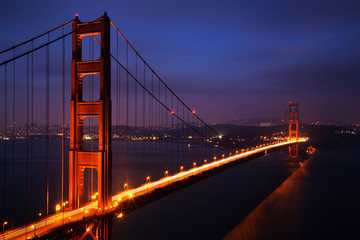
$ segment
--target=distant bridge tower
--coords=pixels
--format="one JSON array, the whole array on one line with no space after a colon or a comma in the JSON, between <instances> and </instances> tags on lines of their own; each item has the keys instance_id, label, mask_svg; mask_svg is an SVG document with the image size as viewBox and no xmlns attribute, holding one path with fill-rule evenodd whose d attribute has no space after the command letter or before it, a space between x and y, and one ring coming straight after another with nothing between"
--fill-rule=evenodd
<instances>
[{"instance_id":1,"label":"distant bridge tower","mask_svg":"<svg viewBox=\"0 0 360 240\"><path fill-rule=\"evenodd\" d=\"M111 169L112 165L111 134L111 95L110 88L111 83L110 40L110 21L106 14L95 22L87 23L81 23L77 16L72 25L73 30L72 41L72 70L70 136L69 169L69 205L70 209L75 209L83 206L84 202L84 170L87 168L96 169L98 174L98 206L100 212L111 203L112 187L112 173ZM91 151L85 151L83 147L83 125L85 117L97 117L99 124L99 144L97 152ZM82 61L82 39L87 36L91 37L94 35L101 35L101 48L100 59L95 61ZM83 76L91 74L98 74L100 78L100 96L98 101L94 102L83 102Z\"/></svg>"},{"instance_id":2,"label":"distant bridge tower","mask_svg":"<svg viewBox=\"0 0 360 240\"><path fill-rule=\"evenodd\" d=\"M298 141L299 135L299 123L298 118L299 120L299 114L298 103L291 103L290 101L289 106L289 140L293 140ZM297 160L299 151L298 150L298 145L297 143L290 146L289 147L289 158L293 159L296 158Z\"/></svg>"},{"instance_id":3,"label":"distant bridge tower","mask_svg":"<svg viewBox=\"0 0 360 240\"><path fill-rule=\"evenodd\" d=\"M298 115L299 117L298 103L295 104L290 102L289 105L289 140L294 140L298 141L299 133L299 128Z\"/></svg>"}]
</instances>

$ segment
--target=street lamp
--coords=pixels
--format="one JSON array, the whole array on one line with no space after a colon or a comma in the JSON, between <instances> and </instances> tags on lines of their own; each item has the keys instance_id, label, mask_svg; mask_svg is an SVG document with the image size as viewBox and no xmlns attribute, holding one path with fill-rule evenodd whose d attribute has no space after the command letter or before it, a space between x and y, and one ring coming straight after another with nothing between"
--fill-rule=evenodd
<instances>
[{"instance_id":1,"label":"street lamp","mask_svg":"<svg viewBox=\"0 0 360 240\"><path fill-rule=\"evenodd\" d=\"M3 223L3 239L5 239L5 225L9 224L7 223L9 222L5 221Z\"/></svg>"},{"instance_id":2,"label":"street lamp","mask_svg":"<svg viewBox=\"0 0 360 240\"><path fill-rule=\"evenodd\" d=\"M61 209L60 204L57 204L55 208L56 212L60 212Z\"/></svg>"},{"instance_id":3,"label":"street lamp","mask_svg":"<svg viewBox=\"0 0 360 240\"><path fill-rule=\"evenodd\" d=\"M180 169L181 173L183 170L183 166L181 166Z\"/></svg>"},{"instance_id":4,"label":"street lamp","mask_svg":"<svg viewBox=\"0 0 360 240\"><path fill-rule=\"evenodd\" d=\"M147 176L146 179L147 184L146 185L146 189L148 193L148 188L149 188L148 184L150 183L150 176Z\"/></svg>"},{"instance_id":5,"label":"street lamp","mask_svg":"<svg viewBox=\"0 0 360 240\"><path fill-rule=\"evenodd\" d=\"M36 226L34 224L30 226L32 227L30 228L34 229L34 234L36 237Z\"/></svg>"}]
</instances>

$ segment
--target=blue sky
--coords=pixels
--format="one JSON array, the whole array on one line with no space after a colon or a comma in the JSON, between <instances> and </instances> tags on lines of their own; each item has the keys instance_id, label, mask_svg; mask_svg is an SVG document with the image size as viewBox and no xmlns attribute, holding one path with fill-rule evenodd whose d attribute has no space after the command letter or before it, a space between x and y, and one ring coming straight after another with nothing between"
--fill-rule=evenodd
<instances>
[{"instance_id":1,"label":"blue sky","mask_svg":"<svg viewBox=\"0 0 360 240\"><path fill-rule=\"evenodd\" d=\"M360 86L360 1L354 1L227 1L170 1L161 0L151 1L140 0L126 1L44 1L40 0L28 1L3 1L0 10L0 49L4 49L42 33L72 19L77 12L83 22L99 18L106 10L109 16L146 60L175 92L190 106L196 109L199 115L209 122L226 122L232 119L240 119L274 117L282 118L289 101L299 102L302 119L306 122L321 120L338 120L346 122L360 122L359 92Z\"/></svg>"}]
</instances>

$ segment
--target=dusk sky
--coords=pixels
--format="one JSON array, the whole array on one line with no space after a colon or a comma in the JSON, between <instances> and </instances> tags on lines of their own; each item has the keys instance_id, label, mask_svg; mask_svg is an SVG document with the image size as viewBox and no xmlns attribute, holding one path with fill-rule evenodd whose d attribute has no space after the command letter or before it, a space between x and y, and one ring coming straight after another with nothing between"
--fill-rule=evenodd
<instances>
[{"instance_id":1,"label":"dusk sky","mask_svg":"<svg viewBox=\"0 0 360 240\"><path fill-rule=\"evenodd\" d=\"M360 123L360 1L303 0L299 1L227 1L164 0L84 1L77 0L49 1L38 0L28 1L11 0L2 2L0 10L0 49L2 50L40 34L72 19L77 12L81 21L90 21L102 16L106 10L109 17L120 29L150 65L186 104L196 109L199 115L209 123L223 123L235 119L263 118L270 117L283 118L289 101L298 102L302 120L307 123L319 120L335 120L353 123Z\"/></svg>"}]
</instances>

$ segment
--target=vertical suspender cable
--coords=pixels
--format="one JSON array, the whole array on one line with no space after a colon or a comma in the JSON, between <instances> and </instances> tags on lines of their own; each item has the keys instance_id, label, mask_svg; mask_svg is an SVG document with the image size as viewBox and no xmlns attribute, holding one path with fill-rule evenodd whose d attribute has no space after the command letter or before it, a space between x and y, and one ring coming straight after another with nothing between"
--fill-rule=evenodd
<instances>
[{"instance_id":1,"label":"vertical suspender cable","mask_svg":"<svg viewBox=\"0 0 360 240\"><path fill-rule=\"evenodd\" d=\"M145 90L143 87L143 100L142 109L143 115L142 113L143 120L142 118L143 132L142 150L143 152L143 173L146 180L146 175L145 158L146 160L145 145L146 128L145 124L146 120L145 111ZM144 69L143 67L144 75L144 86L146 86L145 83L146 77L146 73L145 62L144 64Z\"/></svg>"},{"instance_id":2,"label":"vertical suspender cable","mask_svg":"<svg viewBox=\"0 0 360 240\"><path fill-rule=\"evenodd\" d=\"M119 70L117 76L117 82L118 88L117 92L118 106L118 129L119 137L122 132L121 131L121 95L121 67L120 69L118 63L117 65ZM119 149L119 153L121 152L121 142L119 139L119 146L118 144ZM118 153L118 157L119 163L118 161L119 165L121 162L121 158L120 153L119 155ZM119 53L118 44L118 38L117 39L117 57ZM122 176L122 174L119 174L120 177L119 182ZM116 35L118 36L118 34Z\"/></svg>"},{"instance_id":3,"label":"vertical suspender cable","mask_svg":"<svg viewBox=\"0 0 360 240\"><path fill-rule=\"evenodd\" d=\"M46 216L48 216L49 212L49 70L50 72L49 63L50 59L49 58L49 45L47 45L46 48ZM50 41L50 37L48 33L48 42Z\"/></svg>"},{"instance_id":4,"label":"vertical suspender cable","mask_svg":"<svg viewBox=\"0 0 360 240\"><path fill-rule=\"evenodd\" d=\"M25 199L26 211L26 223L28 222L29 218L29 198L28 200L29 192L29 55L27 55L27 67L26 74L27 72L26 83L27 81L26 87L27 85L26 94L26 140L26 195Z\"/></svg>"},{"instance_id":5,"label":"vertical suspender cable","mask_svg":"<svg viewBox=\"0 0 360 240\"><path fill-rule=\"evenodd\" d=\"M179 144L181 139L180 138L179 130L180 130L178 126L179 126L179 122L180 123L178 119L176 119L176 135L177 139L176 144L176 166L178 169L179 165ZM179 101L177 101L177 114L181 115L180 114L179 105Z\"/></svg>"},{"instance_id":6,"label":"vertical suspender cable","mask_svg":"<svg viewBox=\"0 0 360 240\"><path fill-rule=\"evenodd\" d=\"M6 166L7 160L7 64L5 64L5 69L4 74L5 72L4 81L5 79L4 94L4 112L5 110L4 119L4 131L5 131L4 135L5 139L4 144L4 182L3 180L4 186L4 192L3 197L4 201L3 212L3 221L7 220L6 219L6 196L7 196L6 191L7 182L6 175L7 171L6 170L7 164Z\"/></svg>"},{"instance_id":7,"label":"vertical suspender cable","mask_svg":"<svg viewBox=\"0 0 360 240\"><path fill-rule=\"evenodd\" d=\"M120 65L116 64L116 123L118 126L119 128L119 66ZM116 34L116 58L119 59L118 56L118 34Z\"/></svg>"},{"instance_id":8,"label":"vertical suspender cable","mask_svg":"<svg viewBox=\"0 0 360 240\"><path fill-rule=\"evenodd\" d=\"M116 119L115 117L116 123L116 127L113 129L116 129L115 132L116 133L120 136L120 132L119 115L119 66L120 65L116 64L116 74L115 83L116 89L115 102L116 110L115 108ZM116 58L119 59L118 56L118 34L116 34ZM119 155L118 153L116 161L120 159L120 154ZM119 147L119 153L120 151L120 144L116 145ZM118 163L119 164L120 164L119 160ZM118 175L121 176L121 174ZM98 187L99 189L99 186Z\"/></svg>"},{"instance_id":9,"label":"vertical suspender cable","mask_svg":"<svg viewBox=\"0 0 360 240\"><path fill-rule=\"evenodd\" d=\"M126 83L126 138L125 136L126 144L126 182L128 185L126 186L129 186L128 180L129 154L128 144L129 140L129 101L129 75L127 72ZM126 46L126 69L128 69L128 43Z\"/></svg>"},{"instance_id":10,"label":"vertical suspender cable","mask_svg":"<svg viewBox=\"0 0 360 240\"><path fill-rule=\"evenodd\" d=\"M165 112L164 116L165 118L165 126L164 128L166 136L165 139L165 150L164 152L166 153L165 158L166 170L169 170L168 161L168 155L167 157L168 151L168 140L167 142L168 134L168 115L165 110L164 114ZM165 106L168 107L167 98L167 90L165 87Z\"/></svg>"},{"instance_id":11,"label":"vertical suspender cable","mask_svg":"<svg viewBox=\"0 0 360 240\"><path fill-rule=\"evenodd\" d=\"M13 62L13 106L13 112L12 130L12 227L14 227L14 220L15 200L14 196L15 192L15 130L16 126L15 117L15 104L16 106L15 97L16 92L15 89L15 59ZM15 49L14 47L13 53L13 57L15 57Z\"/></svg>"},{"instance_id":12,"label":"vertical suspender cable","mask_svg":"<svg viewBox=\"0 0 360 240\"><path fill-rule=\"evenodd\" d=\"M135 146L134 166L135 164L134 171L134 176L135 174L134 183L134 187L136 187L136 180L137 176L136 172L137 166L137 84L138 83L134 82L135 86L135 122L134 127L135 143L133 144L135 144L134 148ZM137 54L135 57L135 76L137 80Z\"/></svg>"},{"instance_id":13,"label":"vertical suspender cable","mask_svg":"<svg viewBox=\"0 0 360 240\"><path fill-rule=\"evenodd\" d=\"M30 149L30 209L32 212L32 195L33 175L33 135L34 131L33 126L33 100L34 93L33 95L33 81L34 73L33 75L34 70L33 61L34 63L33 53L32 51L31 56L31 111L31 130ZM33 51L33 40L31 43L31 48ZM30 221L34 220L31 217Z\"/></svg>"},{"instance_id":14,"label":"vertical suspender cable","mask_svg":"<svg viewBox=\"0 0 360 240\"><path fill-rule=\"evenodd\" d=\"M185 141L182 141L182 161L181 165L183 166L184 165L185 155ZM182 119L184 119L185 111L185 107L186 106L182 105ZM185 130L185 125L186 124L182 123L182 135L184 138Z\"/></svg>"},{"instance_id":15,"label":"vertical suspender cable","mask_svg":"<svg viewBox=\"0 0 360 240\"><path fill-rule=\"evenodd\" d=\"M191 132L190 126L191 126L189 118L189 110L185 111L187 112L187 123L189 124L187 138L190 136ZM187 159L189 163L191 163L190 156L190 148L188 148L187 151Z\"/></svg>"},{"instance_id":16,"label":"vertical suspender cable","mask_svg":"<svg viewBox=\"0 0 360 240\"><path fill-rule=\"evenodd\" d=\"M64 166L65 142L64 143L65 137L65 131L64 127L65 123L65 36L64 38L63 36L62 53L62 159L61 164L62 164L61 168L62 173L61 184L61 201L63 210L64 212ZM64 36L64 26L62 29L62 35ZM64 223L64 213L63 215L63 225Z\"/></svg>"},{"instance_id":17,"label":"vertical suspender cable","mask_svg":"<svg viewBox=\"0 0 360 240\"><path fill-rule=\"evenodd\" d=\"M158 126L157 131L158 139L157 144L158 142L158 152L159 156L158 157L159 165L159 169L160 171L161 163L161 149L160 132L161 127L160 114L160 103L157 103L158 107ZM160 80L159 83L159 101L161 101L160 88Z\"/></svg>"},{"instance_id":18,"label":"vertical suspender cable","mask_svg":"<svg viewBox=\"0 0 360 240\"><path fill-rule=\"evenodd\" d=\"M149 96L149 101L148 106L149 104L148 111L148 128L147 126L148 130L147 132L148 140L148 170L148 174L151 178L151 147L150 140L151 142L150 136L151 138L151 98L152 100L150 93Z\"/></svg>"},{"instance_id":19,"label":"vertical suspender cable","mask_svg":"<svg viewBox=\"0 0 360 240\"><path fill-rule=\"evenodd\" d=\"M172 169L174 169L174 164L175 166L174 161L174 119L173 114L171 114L171 137L172 135L171 140L171 161ZM172 113L174 113L174 107L173 98L173 94L171 94L171 110L173 111Z\"/></svg>"},{"instance_id":20,"label":"vertical suspender cable","mask_svg":"<svg viewBox=\"0 0 360 240\"><path fill-rule=\"evenodd\" d=\"M149 95L151 106L149 110L149 116L150 114L149 121L150 121L149 126L150 130L149 134L150 138L150 156L149 160L150 166L149 164L150 170L150 174L154 174L155 176L155 173L152 173L153 168L152 167L152 160L151 158L154 151L153 150L153 145L151 141L152 141L153 129L153 99L151 95ZM151 72L151 92L153 95L153 72Z\"/></svg>"}]
</instances>

